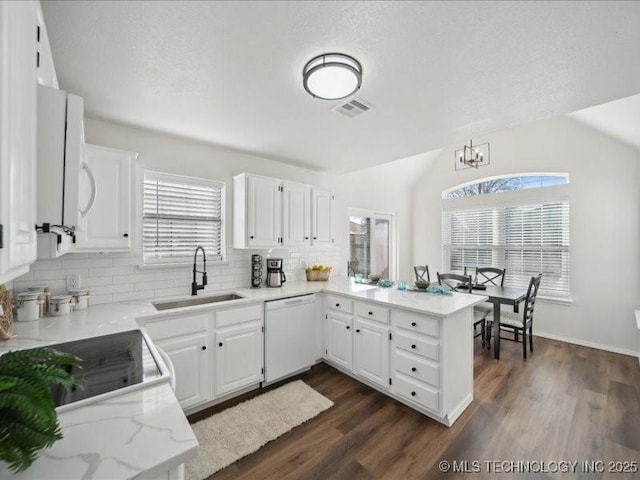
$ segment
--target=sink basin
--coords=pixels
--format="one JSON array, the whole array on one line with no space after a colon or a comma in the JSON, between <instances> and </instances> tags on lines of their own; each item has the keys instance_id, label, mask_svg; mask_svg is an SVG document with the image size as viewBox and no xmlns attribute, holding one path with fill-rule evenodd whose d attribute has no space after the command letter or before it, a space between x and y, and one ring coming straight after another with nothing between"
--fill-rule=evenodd
<instances>
[{"instance_id":1,"label":"sink basin","mask_svg":"<svg viewBox=\"0 0 640 480\"><path fill-rule=\"evenodd\" d=\"M159 302L153 302L154 307L159 311L187 307L192 306L236 300L244 298L243 296L233 293L225 294L213 296L195 297L182 300Z\"/></svg>"}]
</instances>

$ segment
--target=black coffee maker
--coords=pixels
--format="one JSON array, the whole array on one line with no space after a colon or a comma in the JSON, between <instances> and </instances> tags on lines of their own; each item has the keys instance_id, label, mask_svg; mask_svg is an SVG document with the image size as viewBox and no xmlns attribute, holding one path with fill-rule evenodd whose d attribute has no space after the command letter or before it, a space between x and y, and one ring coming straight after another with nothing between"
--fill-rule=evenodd
<instances>
[{"instance_id":1,"label":"black coffee maker","mask_svg":"<svg viewBox=\"0 0 640 480\"><path fill-rule=\"evenodd\" d=\"M266 283L267 287L271 287L275 288L280 287L286 282L286 278L285 274L283 270L283 258L268 258L266 261L267 266Z\"/></svg>"}]
</instances>

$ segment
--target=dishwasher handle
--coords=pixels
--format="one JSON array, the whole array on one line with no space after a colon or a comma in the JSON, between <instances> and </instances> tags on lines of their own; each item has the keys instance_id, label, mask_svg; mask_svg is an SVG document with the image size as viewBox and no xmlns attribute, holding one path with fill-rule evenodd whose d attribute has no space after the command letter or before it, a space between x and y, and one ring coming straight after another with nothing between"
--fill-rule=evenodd
<instances>
[{"instance_id":1,"label":"dishwasher handle","mask_svg":"<svg viewBox=\"0 0 640 480\"><path fill-rule=\"evenodd\" d=\"M266 302L266 307L267 311L276 310L300 305L311 304L315 302L315 294L308 294L306 295L296 296L279 300L269 301Z\"/></svg>"}]
</instances>

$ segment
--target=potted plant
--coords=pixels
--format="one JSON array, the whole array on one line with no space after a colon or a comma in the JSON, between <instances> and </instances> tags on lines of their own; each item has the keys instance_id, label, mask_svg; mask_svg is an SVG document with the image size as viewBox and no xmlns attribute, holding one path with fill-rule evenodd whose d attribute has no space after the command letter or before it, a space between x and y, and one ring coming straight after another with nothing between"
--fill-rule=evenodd
<instances>
[{"instance_id":1,"label":"potted plant","mask_svg":"<svg viewBox=\"0 0 640 480\"><path fill-rule=\"evenodd\" d=\"M58 384L68 387L79 386L77 382L63 367L78 365L79 359L74 356L60 352L50 348L39 348L29 350L11 351L0 356L0 460L8 463L11 470L15 472L26 470L36 459L40 450L49 447L62 437L53 399L50 389L51 385Z\"/></svg>"}]
</instances>

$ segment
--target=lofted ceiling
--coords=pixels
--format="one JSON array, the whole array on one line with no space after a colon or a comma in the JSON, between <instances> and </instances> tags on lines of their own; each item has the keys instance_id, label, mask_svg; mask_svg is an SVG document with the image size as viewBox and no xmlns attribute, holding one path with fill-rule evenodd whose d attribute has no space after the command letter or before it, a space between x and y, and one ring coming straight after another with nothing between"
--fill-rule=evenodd
<instances>
[{"instance_id":1,"label":"lofted ceiling","mask_svg":"<svg viewBox=\"0 0 640 480\"><path fill-rule=\"evenodd\" d=\"M88 115L201 140L315 169L340 173L411 156L520 124L567 113L640 93L640 2L292 2L43 1L43 8L61 88L83 96ZM351 120L331 110L340 103L313 99L302 88L302 67L313 56L329 52L348 53L363 64L363 84L357 95L377 108Z\"/></svg>"}]
</instances>

